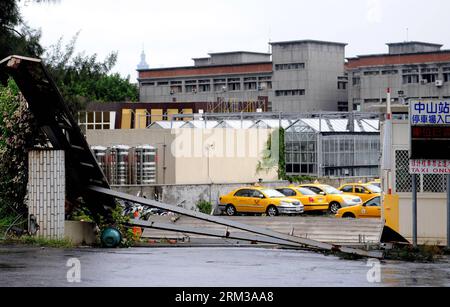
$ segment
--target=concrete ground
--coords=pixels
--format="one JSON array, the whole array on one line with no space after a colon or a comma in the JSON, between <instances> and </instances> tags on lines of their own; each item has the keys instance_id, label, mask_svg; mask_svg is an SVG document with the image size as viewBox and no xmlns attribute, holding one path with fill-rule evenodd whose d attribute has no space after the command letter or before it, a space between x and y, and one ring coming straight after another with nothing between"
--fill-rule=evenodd
<instances>
[{"instance_id":1,"label":"concrete ground","mask_svg":"<svg viewBox=\"0 0 450 307\"><path fill-rule=\"evenodd\" d=\"M450 286L450 260L431 264L397 262L393 261L383 262L380 267L381 283L368 283L367 274L374 264L365 260L351 261L309 252L272 249L250 248L138 248L109 250L105 249L71 249L67 250L25 247L2 247L0 249L0 286L152 286L196 287L209 286L226 288L231 286L248 287L333 286L343 287L360 286ZM81 283L69 283L66 277L78 276L73 272L74 265L79 259Z\"/></svg>"}]
</instances>

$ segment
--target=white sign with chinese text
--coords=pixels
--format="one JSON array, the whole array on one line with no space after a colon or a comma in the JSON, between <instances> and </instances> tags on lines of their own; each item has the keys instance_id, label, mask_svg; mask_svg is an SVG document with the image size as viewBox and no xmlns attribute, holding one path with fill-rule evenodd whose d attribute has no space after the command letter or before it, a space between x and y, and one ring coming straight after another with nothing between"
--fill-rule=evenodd
<instances>
[{"instance_id":1,"label":"white sign with chinese text","mask_svg":"<svg viewBox=\"0 0 450 307\"><path fill-rule=\"evenodd\" d=\"M448 153L450 138L450 102L443 100L410 100L410 107L411 142L410 147L412 160L410 160L410 174L450 174L450 161L445 159L450 156Z\"/></svg>"},{"instance_id":2,"label":"white sign with chinese text","mask_svg":"<svg viewBox=\"0 0 450 307\"><path fill-rule=\"evenodd\" d=\"M446 101L432 100L434 101L414 101L414 100L410 102L410 114L411 126L428 125L450 125L450 102Z\"/></svg>"},{"instance_id":3,"label":"white sign with chinese text","mask_svg":"<svg viewBox=\"0 0 450 307\"><path fill-rule=\"evenodd\" d=\"M446 175L450 174L450 161L442 160L410 160L410 174L435 174Z\"/></svg>"}]
</instances>

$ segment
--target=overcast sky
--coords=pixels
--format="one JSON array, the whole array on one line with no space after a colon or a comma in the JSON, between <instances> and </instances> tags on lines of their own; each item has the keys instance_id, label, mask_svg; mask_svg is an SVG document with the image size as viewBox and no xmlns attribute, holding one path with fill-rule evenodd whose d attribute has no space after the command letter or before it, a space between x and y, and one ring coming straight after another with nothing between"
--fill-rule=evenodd
<instances>
[{"instance_id":1,"label":"overcast sky","mask_svg":"<svg viewBox=\"0 0 450 307\"><path fill-rule=\"evenodd\" d=\"M55 4L34 4L29 0L21 0L22 15L32 27L41 28L43 33L42 41L45 46L53 44L62 36L67 40L80 30L77 51L85 51L89 54L97 53L101 58L112 51L119 51L119 59L115 70L125 76L130 75L135 81L137 65L144 45L150 67L168 67L193 64L191 58L205 56L210 52L245 50L267 52L269 39L273 41L308 39L326 40L349 43L346 50L347 56L372 53L382 53L387 51L386 42L396 42L408 40L424 41L445 44L444 48L450 48L449 22L450 1L446 0L294 0L149 0L62 0Z\"/></svg>"}]
</instances>

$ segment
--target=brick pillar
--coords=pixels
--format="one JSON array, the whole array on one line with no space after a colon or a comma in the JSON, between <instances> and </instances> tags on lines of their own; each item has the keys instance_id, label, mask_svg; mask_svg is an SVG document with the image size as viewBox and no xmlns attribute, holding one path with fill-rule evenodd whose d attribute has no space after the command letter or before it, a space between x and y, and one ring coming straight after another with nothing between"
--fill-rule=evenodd
<instances>
[{"instance_id":1,"label":"brick pillar","mask_svg":"<svg viewBox=\"0 0 450 307\"><path fill-rule=\"evenodd\" d=\"M29 153L28 198L28 208L29 216L34 215L39 226L39 229L36 235L42 237L53 239L64 239L65 205L65 158L64 151L50 150L34 150Z\"/></svg>"}]
</instances>

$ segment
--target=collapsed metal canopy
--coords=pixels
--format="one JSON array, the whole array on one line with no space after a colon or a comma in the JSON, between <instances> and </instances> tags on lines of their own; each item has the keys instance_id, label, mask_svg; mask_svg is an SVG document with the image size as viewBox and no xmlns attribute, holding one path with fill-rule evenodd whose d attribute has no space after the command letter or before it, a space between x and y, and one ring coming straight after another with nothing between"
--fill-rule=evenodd
<instances>
[{"instance_id":1,"label":"collapsed metal canopy","mask_svg":"<svg viewBox=\"0 0 450 307\"><path fill-rule=\"evenodd\" d=\"M115 206L114 199L108 195L100 197L96 194L94 199L86 190L86 185L93 185L109 189L109 185L104 175L90 149L84 136L63 99L56 85L43 65L41 60L13 55L0 61L0 68L13 78L28 103L30 110L33 114L37 124L46 135L54 150L65 150L67 197L69 201L76 201L79 197L83 197L88 206L93 212L108 217L111 208Z\"/></svg>"},{"instance_id":2,"label":"collapsed metal canopy","mask_svg":"<svg viewBox=\"0 0 450 307\"><path fill-rule=\"evenodd\" d=\"M38 125L46 135L53 148L65 151L66 159L66 177L68 188L68 197L75 201L78 197L83 197L88 207L93 211L102 214L105 218L109 217L110 209L115 206L115 198L126 200L146 206L154 207L206 221L246 231L251 234L226 234L222 236L296 247L303 246L316 249L342 252L367 257L381 258L383 253L348 248L275 232L268 229L252 226L218 217L204 214L171 205L112 191L90 148L84 136L65 103L59 91L40 60L17 56L10 56L0 62L0 67L13 77L27 101ZM165 229L173 231L181 231L221 237L220 233L206 229L182 228L173 225L157 224L149 222L134 221L130 224L144 227Z\"/></svg>"}]
</instances>

